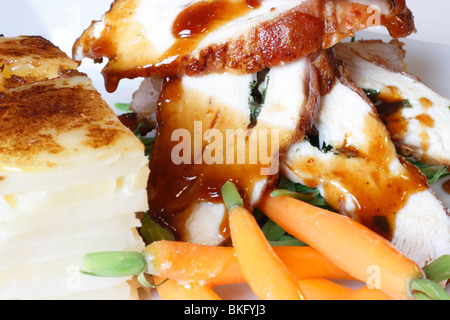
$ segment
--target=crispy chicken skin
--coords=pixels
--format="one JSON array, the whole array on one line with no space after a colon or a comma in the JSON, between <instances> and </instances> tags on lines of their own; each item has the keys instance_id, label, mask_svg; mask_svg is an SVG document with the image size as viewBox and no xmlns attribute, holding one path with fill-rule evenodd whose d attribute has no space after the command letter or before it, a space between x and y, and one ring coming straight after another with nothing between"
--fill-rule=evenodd
<instances>
[{"instance_id":1,"label":"crispy chicken skin","mask_svg":"<svg viewBox=\"0 0 450 320\"><path fill-rule=\"evenodd\" d=\"M371 1L327 0L267 0L257 1L231 0L197 1L179 0L168 3L162 0L116 0L101 21L93 21L90 27L82 34L73 47L73 57L80 62L85 57L97 60L105 58L109 60L103 71L108 91L115 91L120 80L125 78L148 77L155 74L164 77L182 74L197 75L213 72L254 73L264 69L299 59L322 48L328 48L357 31L377 25L384 25L395 38L406 37L414 31L413 17L402 1L375 0Z\"/></svg>"}]
</instances>

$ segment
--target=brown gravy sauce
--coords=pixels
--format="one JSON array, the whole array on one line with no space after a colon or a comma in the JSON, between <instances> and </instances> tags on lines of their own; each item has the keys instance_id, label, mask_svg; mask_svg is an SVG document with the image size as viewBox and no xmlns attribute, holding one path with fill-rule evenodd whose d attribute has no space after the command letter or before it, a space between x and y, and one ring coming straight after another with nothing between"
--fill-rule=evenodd
<instances>
[{"instance_id":1,"label":"brown gravy sauce","mask_svg":"<svg viewBox=\"0 0 450 320\"><path fill-rule=\"evenodd\" d=\"M214 1L207 1L197 2L192 4L179 14L173 25L172 32L176 39L182 39L198 37L206 34L210 31L218 28L240 16L244 15L251 10L260 6L262 0L248 0L244 1L228 0L216 0Z\"/></svg>"},{"instance_id":2,"label":"brown gravy sauce","mask_svg":"<svg viewBox=\"0 0 450 320\"><path fill-rule=\"evenodd\" d=\"M345 190L352 195L357 207L351 217L388 239L392 239L395 223L396 215L405 204L411 194L427 189L427 182L417 169L406 161L402 161L402 174L393 175L388 166L396 155L396 151L386 144L386 134L380 134L381 129L374 118L366 117L366 135L370 135L369 147L367 151L363 151L347 143L339 150L341 154L331 161L318 158L302 157L296 165L295 169L306 176L319 177L305 181L308 186L316 187L323 182L324 189L328 203L337 211L341 211L345 200L343 195Z\"/></svg>"},{"instance_id":3,"label":"brown gravy sauce","mask_svg":"<svg viewBox=\"0 0 450 320\"><path fill-rule=\"evenodd\" d=\"M162 60L178 56L182 56L195 49L202 40L212 31L216 30L229 22L247 14L252 10L260 6L262 0L214 0L210 1L204 1L196 2L187 7L179 14L172 27L172 34L177 39L173 45L163 55ZM176 58L168 68L175 68L179 62Z\"/></svg>"},{"instance_id":4,"label":"brown gravy sauce","mask_svg":"<svg viewBox=\"0 0 450 320\"><path fill-rule=\"evenodd\" d=\"M412 12L408 9L406 9L406 6L401 6L404 8L401 10L403 13L398 12L398 15L394 16L387 16L381 15L381 24L385 26L393 38L402 38L414 31L414 24L410 21L413 21L413 16Z\"/></svg>"},{"instance_id":5,"label":"brown gravy sauce","mask_svg":"<svg viewBox=\"0 0 450 320\"><path fill-rule=\"evenodd\" d=\"M169 59L171 62L162 64L169 74L176 74L180 63L179 59L187 53L191 51L211 32L223 26L229 22L235 19L245 15L256 8L260 7L262 0L211 0L196 2L185 8L177 17L172 27L172 33L177 40L162 56L161 61ZM97 56L104 56L111 57L110 60L114 60L114 53L113 40L110 35L113 35L115 26L107 25L102 35L92 46L92 52ZM142 70L152 67L150 66L144 66L124 72L118 72L115 70L108 70L108 66L103 70L103 74L105 81L105 86L108 92L114 92L117 88L119 81L123 78L133 78L136 73L142 75ZM122 10L128 10L132 12L133 8L126 7ZM119 9L117 12L118 16L123 15ZM130 6L136 6L135 2L131 2Z\"/></svg>"},{"instance_id":6,"label":"brown gravy sauce","mask_svg":"<svg viewBox=\"0 0 450 320\"><path fill-rule=\"evenodd\" d=\"M402 102L404 99L400 94L398 88L394 87L387 87L378 95L374 101L376 107L379 115L381 119L385 124L391 136L393 141L398 141L407 131L409 123L407 119L403 116L402 112L403 106Z\"/></svg>"},{"instance_id":7,"label":"brown gravy sauce","mask_svg":"<svg viewBox=\"0 0 450 320\"><path fill-rule=\"evenodd\" d=\"M205 131L213 127L224 133L226 129L236 129L245 120L242 114L222 113L222 108L216 103L211 103L208 96L196 93L192 90L184 91L180 79L173 78L165 81L158 105L158 124L157 133L152 148L152 157L150 163L151 174L148 185L149 204L150 208L149 213L153 218L171 227L181 240L186 238L185 224L195 206L201 202L214 203L222 203L221 188L227 181L232 181L241 192L246 206L250 208L249 200L252 194L255 184L261 179L260 170L264 166L260 163L227 163L224 153L222 163L207 163L204 158L199 162L199 157L203 157L206 149L210 146L212 141L205 139ZM174 162L172 151L185 139L172 139L173 131L183 129L189 132L190 154L190 161L181 163ZM196 141L194 121L202 123L202 128L200 146ZM225 238L228 233L228 223L225 218L220 228ZM266 177L269 180L277 177ZM234 143L235 153L238 154ZM195 107L191 104L195 100ZM246 148L249 140L246 139Z\"/></svg>"},{"instance_id":8,"label":"brown gravy sauce","mask_svg":"<svg viewBox=\"0 0 450 320\"><path fill-rule=\"evenodd\" d=\"M403 103L404 99L399 92L398 87L386 87L379 95L374 102L381 119L385 124L394 142L401 140L408 130L409 122L403 115L402 112L403 108L405 107ZM421 140L421 147L425 153L429 148L429 142L430 138L427 132L426 133L427 128L431 128L435 126L435 122L427 113L423 113L416 116L415 119L421 124L422 130L420 134ZM433 106L432 102L423 96L419 101L424 108L427 109Z\"/></svg>"},{"instance_id":9,"label":"brown gravy sauce","mask_svg":"<svg viewBox=\"0 0 450 320\"><path fill-rule=\"evenodd\" d=\"M450 179L448 180L444 182L443 181L442 188L447 194L450 194Z\"/></svg>"},{"instance_id":10,"label":"brown gravy sauce","mask_svg":"<svg viewBox=\"0 0 450 320\"><path fill-rule=\"evenodd\" d=\"M209 128L207 121L206 105L200 105L196 108L182 109L186 102L179 78L166 79L159 102L158 111L158 131L153 145L152 158L150 164L151 173L148 185L149 203L150 207L149 214L170 227L182 238L186 221L197 203L205 201L215 203L222 202L220 188L225 182L231 180L241 189L247 207L255 182L254 178L259 176L260 165L223 165L219 166L200 164L174 164L171 151L178 143L171 140L173 130L185 128L192 133L191 120L203 121L205 129ZM375 169L366 184L376 192L376 196L360 187L364 183L364 173L354 176L343 173L355 171L350 169L341 171L330 168L330 178L339 178L357 196L360 208L357 216L367 225L380 230L376 217L386 217L388 228L379 232L389 238L393 229L395 214L405 201L410 191L416 191L423 181L415 177L388 177L386 170L386 163L375 163ZM216 0L195 3L180 13L173 26L172 32L177 39L175 43L165 54L166 58L181 55L195 47L210 32L260 6L261 0L236 1L230 0ZM373 144L371 152L375 159L386 159L386 156L374 157L385 152L382 141L378 144ZM106 77L107 87L112 88L118 79ZM227 235L228 227L225 218L222 227L222 232ZM359 151L346 145L347 152L356 153ZM327 164L315 166L316 170L326 168ZM195 150L191 150L192 163L194 163ZM342 161L343 168L348 167L348 161ZM397 25L393 20L392 29ZM343 199L337 199L338 204Z\"/></svg>"},{"instance_id":11,"label":"brown gravy sauce","mask_svg":"<svg viewBox=\"0 0 450 320\"><path fill-rule=\"evenodd\" d=\"M207 164L203 161L196 163L197 157L202 155L208 143L202 140L202 150L195 150L195 142L191 139L191 159L190 163L175 164L172 158L172 151L181 141L172 141L173 132L181 128L186 129L194 137L193 123L200 120L204 131L210 128L221 118L220 112L200 98L195 98L196 108L189 107L190 96L195 93L185 93L178 78L166 79L160 98L158 109L158 124L157 133L152 150L152 158L150 164L151 173L148 185L149 203L150 208L149 214L156 219L172 228L179 238L184 239L186 222L195 206L201 202L222 203L221 188L226 181L233 181L242 192L247 207L255 181L256 171L261 169L261 165ZM177 40L165 54L165 58L181 55L193 49L205 38L208 33L245 14L261 5L261 0L249 0L243 1L229 0L200 1L191 5L181 12L174 23L172 32ZM227 237L229 233L227 220L225 218L220 228L223 236ZM176 67L176 59L171 67Z\"/></svg>"}]
</instances>

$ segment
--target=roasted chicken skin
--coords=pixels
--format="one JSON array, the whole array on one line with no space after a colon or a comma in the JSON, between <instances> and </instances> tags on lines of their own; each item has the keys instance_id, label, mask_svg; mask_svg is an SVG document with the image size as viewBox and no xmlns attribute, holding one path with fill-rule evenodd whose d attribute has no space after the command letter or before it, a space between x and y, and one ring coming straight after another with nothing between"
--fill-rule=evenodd
<instances>
[{"instance_id":1,"label":"roasted chicken skin","mask_svg":"<svg viewBox=\"0 0 450 320\"><path fill-rule=\"evenodd\" d=\"M215 72L253 73L301 58L322 48L328 48L357 31L379 25L385 26L394 38L406 37L414 31L413 17L402 1L375 0L371 1L327 0L227 0L199 1L181 0L166 2L162 0L116 0L101 21L93 21L91 25L76 42L73 48L73 57L80 62L85 57L97 60L105 58L109 60L103 71L105 77L107 90L111 92L116 90L120 79L127 78L148 77L155 74L162 77L186 74L191 76Z\"/></svg>"}]
</instances>

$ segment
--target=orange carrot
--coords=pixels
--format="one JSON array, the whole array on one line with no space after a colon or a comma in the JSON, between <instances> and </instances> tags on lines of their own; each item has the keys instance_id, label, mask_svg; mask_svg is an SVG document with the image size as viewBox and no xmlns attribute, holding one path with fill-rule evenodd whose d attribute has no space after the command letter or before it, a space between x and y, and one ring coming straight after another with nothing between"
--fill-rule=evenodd
<instances>
[{"instance_id":1,"label":"orange carrot","mask_svg":"<svg viewBox=\"0 0 450 320\"><path fill-rule=\"evenodd\" d=\"M359 223L349 218L308 204L290 197L277 197L265 196L260 208L266 215L292 235L316 249L324 255L337 266L359 280L366 283L370 280L370 277L376 277L380 284L380 289L394 299L408 299L412 298L410 287L411 281L423 277L422 270L412 261L407 258L385 239Z\"/></svg>"},{"instance_id":2,"label":"orange carrot","mask_svg":"<svg viewBox=\"0 0 450 320\"><path fill-rule=\"evenodd\" d=\"M331 279L354 280L354 278L346 272L337 267L328 259L314 248L307 246L302 247L294 246L281 246L279 247L272 247L276 254L282 261L287 268L297 280L318 278ZM212 279L212 284L217 285L235 284L240 283L245 283L246 281L241 271L237 258L232 257L228 265L222 272Z\"/></svg>"},{"instance_id":3,"label":"orange carrot","mask_svg":"<svg viewBox=\"0 0 450 320\"><path fill-rule=\"evenodd\" d=\"M147 262L147 273L150 274L173 279L180 281L190 281L207 283L212 281L226 270L230 264L236 266L238 265L233 248L198 245L186 242L170 241L158 241L151 244L146 247L143 252ZM227 277L233 277L232 273L228 272Z\"/></svg>"},{"instance_id":4,"label":"orange carrot","mask_svg":"<svg viewBox=\"0 0 450 320\"><path fill-rule=\"evenodd\" d=\"M160 284L157 288L157 292L162 300L222 300L213 290L211 286L207 285L201 285L197 283L192 282L188 283L181 283L171 279L167 280L161 277L153 276L154 282L156 284Z\"/></svg>"},{"instance_id":5,"label":"orange carrot","mask_svg":"<svg viewBox=\"0 0 450 320\"><path fill-rule=\"evenodd\" d=\"M297 280L318 278L331 279L337 279L354 280L354 278L346 272L336 266L326 257L315 249L309 246L299 247L291 247L288 246L284 247L273 247L278 257L283 261L286 266L292 273Z\"/></svg>"},{"instance_id":6,"label":"orange carrot","mask_svg":"<svg viewBox=\"0 0 450 320\"><path fill-rule=\"evenodd\" d=\"M149 245L143 252L148 262L147 273L181 281L196 281L215 285L240 284L246 283L233 247L216 247L206 246L184 242L170 241L159 241ZM273 249L297 280L313 278L342 279L354 279L350 275L337 267L316 250L310 247L274 247Z\"/></svg>"},{"instance_id":7,"label":"orange carrot","mask_svg":"<svg viewBox=\"0 0 450 320\"><path fill-rule=\"evenodd\" d=\"M231 238L242 273L253 291L261 300L303 300L304 298L299 285L295 278L276 254L263 233L254 217L244 207L243 201L235 185L231 182L227 182L221 189L223 201L228 211L229 217L229 225Z\"/></svg>"},{"instance_id":8,"label":"orange carrot","mask_svg":"<svg viewBox=\"0 0 450 320\"><path fill-rule=\"evenodd\" d=\"M326 279L305 279L299 281L300 286L307 300L340 300L344 297L349 295L354 291L349 288Z\"/></svg>"},{"instance_id":9,"label":"orange carrot","mask_svg":"<svg viewBox=\"0 0 450 320\"><path fill-rule=\"evenodd\" d=\"M369 288L368 286L364 286L351 292L351 293L344 297L343 300L391 300L393 299L382 291L374 288Z\"/></svg>"},{"instance_id":10,"label":"orange carrot","mask_svg":"<svg viewBox=\"0 0 450 320\"><path fill-rule=\"evenodd\" d=\"M241 270L245 278L255 294L262 300L299 300L304 298L299 285L293 276L272 248L262 232L255 219L247 210L242 207L236 207L229 212L230 229L231 237Z\"/></svg>"},{"instance_id":11,"label":"orange carrot","mask_svg":"<svg viewBox=\"0 0 450 320\"><path fill-rule=\"evenodd\" d=\"M304 293L307 300L392 300L392 298L380 290L366 286L356 289L352 289L345 286L326 279L304 279L299 281L301 288Z\"/></svg>"}]
</instances>

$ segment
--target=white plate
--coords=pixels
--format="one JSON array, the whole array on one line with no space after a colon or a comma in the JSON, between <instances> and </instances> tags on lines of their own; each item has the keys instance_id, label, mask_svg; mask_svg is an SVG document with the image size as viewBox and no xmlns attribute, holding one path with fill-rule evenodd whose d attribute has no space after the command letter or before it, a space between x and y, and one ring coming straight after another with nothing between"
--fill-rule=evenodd
<instances>
[{"instance_id":1,"label":"white plate","mask_svg":"<svg viewBox=\"0 0 450 320\"><path fill-rule=\"evenodd\" d=\"M7 9L0 20L0 34L7 36L30 35L41 35L48 39L71 56L71 49L74 42L89 25L92 20L100 19L103 13L108 10L112 0L17 0L8 2ZM409 72L418 76L426 83L439 92L450 97L450 39L447 33L447 22L446 15L450 10L450 2L446 0L409 0L408 5L413 11L416 17L416 25L419 32L406 40L407 61L409 66ZM96 65L86 59L80 69L88 74L103 97L111 105L119 102L130 103L132 94L139 85L141 80L125 80L121 82L117 92L111 94L106 92L101 74L102 65ZM217 288L218 293L225 298L241 299L256 299L246 285L238 285ZM357 34L357 39L389 39L383 30L376 29ZM444 192L441 187L442 181L433 186L446 205L450 207L450 195ZM345 282L350 286L357 286L357 284Z\"/></svg>"}]
</instances>

